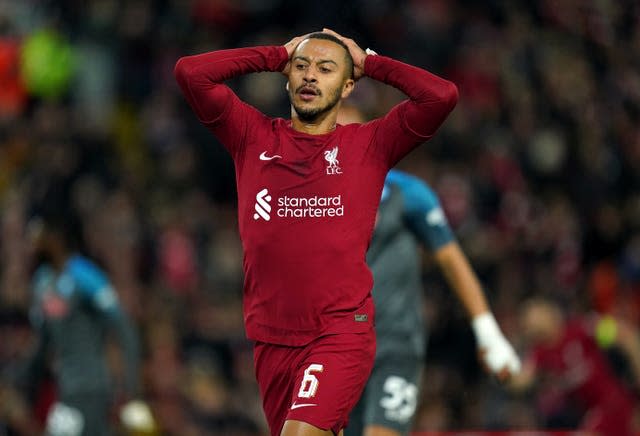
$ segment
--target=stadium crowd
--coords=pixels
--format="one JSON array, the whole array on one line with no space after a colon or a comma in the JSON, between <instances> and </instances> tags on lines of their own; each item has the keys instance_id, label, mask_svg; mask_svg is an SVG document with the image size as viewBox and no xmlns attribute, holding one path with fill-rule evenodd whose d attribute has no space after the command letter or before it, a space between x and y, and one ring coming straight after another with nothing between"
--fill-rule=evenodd
<instances>
[{"instance_id":1,"label":"stadium crowd","mask_svg":"<svg viewBox=\"0 0 640 436\"><path fill-rule=\"evenodd\" d=\"M635 1L373 0L298 2L287 0L57 0L0 0L0 435L26 407L10 386L10 374L25 356L33 337L28 318L33 260L24 234L34 203L47 199L80 223L85 251L108 272L124 306L137 324L142 339L144 396L167 435L264 434L265 425L252 366L252 348L242 330L242 252L236 226L234 171L227 154L189 112L173 78L173 66L180 55L228 47L284 43L295 35L330 26L376 51L437 72L459 85L459 105L434 139L412 153L399 166L429 182L438 193L453 229L477 272L506 335L526 354L519 330L519 304L530 296L549 296L561 302L567 314L609 313L640 326L640 7ZM414 429L429 430L570 427L577 422L570 406L550 404L543 388L515 397L487 377L477 365L473 336L462 313L436 269L424 277L430 335L425 382ZM233 83L240 96L270 115L288 116L283 77L260 73ZM382 114L401 97L396 91L363 79L349 100L371 116ZM627 366L611 353L621 378L629 377ZM45 387L38 395L41 406L52 395Z\"/></svg>"}]
</instances>

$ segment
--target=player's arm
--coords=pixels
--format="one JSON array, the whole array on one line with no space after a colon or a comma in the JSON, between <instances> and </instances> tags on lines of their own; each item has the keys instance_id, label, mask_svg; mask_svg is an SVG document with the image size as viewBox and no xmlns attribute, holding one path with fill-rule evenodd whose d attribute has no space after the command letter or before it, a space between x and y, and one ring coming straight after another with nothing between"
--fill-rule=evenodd
<instances>
[{"instance_id":1,"label":"player's arm","mask_svg":"<svg viewBox=\"0 0 640 436\"><path fill-rule=\"evenodd\" d=\"M134 398L139 395L139 370L140 356L138 336L131 320L116 300L111 307L100 306L104 317L109 326L111 331L114 333L120 347L125 365L124 382L124 390L128 398ZM103 295L116 293L110 286L108 288L104 288L100 291ZM96 299L111 298L103 296L96 296ZM96 300L96 304L103 304L97 302Z\"/></svg>"},{"instance_id":2,"label":"player's arm","mask_svg":"<svg viewBox=\"0 0 640 436\"><path fill-rule=\"evenodd\" d=\"M155 428L155 422L147 405L139 399L140 395L139 370L140 356L138 336L134 325L121 306L116 293L113 287L106 276L96 265L85 259L77 257L70 262L70 271L83 294L86 299L101 316L111 332L113 332L121 350L125 369L123 388L126 401L121 410L121 417L124 424L132 430L138 430L149 431Z\"/></svg>"},{"instance_id":3,"label":"player's arm","mask_svg":"<svg viewBox=\"0 0 640 436\"><path fill-rule=\"evenodd\" d=\"M225 81L245 74L259 72L283 72L288 64L290 54L297 45L299 38L295 38L283 46L267 46L220 50L180 58L175 65L174 72L177 81L186 99L201 122L212 131L231 153L235 157L236 152L240 149L244 138L251 128L255 128L252 117L261 117L260 112L241 101L230 88L224 85Z\"/></svg>"},{"instance_id":4,"label":"player's arm","mask_svg":"<svg viewBox=\"0 0 640 436\"><path fill-rule=\"evenodd\" d=\"M33 415L29 403L33 403L37 399L38 389L46 373L46 368L50 345L50 340L48 326L37 301L30 310L30 319L35 338L26 360L14 369L12 367L6 374L8 385L4 386L0 378L0 420L6 422L21 434L30 435L43 434Z\"/></svg>"},{"instance_id":5,"label":"player's arm","mask_svg":"<svg viewBox=\"0 0 640 436\"><path fill-rule=\"evenodd\" d=\"M137 335L131 321L121 308L116 291L102 270L93 263L87 259L78 256L69 261L69 271L77 284L84 298L97 312L115 335L122 352L126 367L124 382L125 393L129 396L134 396L138 394L139 345Z\"/></svg>"},{"instance_id":6,"label":"player's arm","mask_svg":"<svg viewBox=\"0 0 640 436\"><path fill-rule=\"evenodd\" d=\"M462 304L470 318L474 319L490 312L489 308L480 283L468 260L459 245L456 241L452 241L438 248L434 252L434 257L439 267L442 271L448 283L451 287Z\"/></svg>"},{"instance_id":7,"label":"player's arm","mask_svg":"<svg viewBox=\"0 0 640 436\"><path fill-rule=\"evenodd\" d=\"M503 378L520 369L520 362L513 349L502 333L491 312L479 280L454 237L435 193L423 182L417 178L399 171L391 170L387 177L388 182L397 184L401 188L405 201L405 214L408 226L425 247L431 250L448 283L465 309L471 321L483 362L491 372Z\"/></svg>"},{"instance_id":8,"label":"player's arm","mask_svg":"<svg viewBox=\"0 0 640 436\"><path fill-rule=\"evenodd\" d=\"M390 170L386 181L401 188L404 200L404 213L408 226L423 246L432 252L448 283L454 291L471 319L475 318L489 312L489 307L478 279L456 240L444 214L438 198L431 188L418 178L406 173L396 170Z\"/></svg>"},{"instance_id":9,"label":"player's arm","mask_svg":"<svg viewBox=\"0 0 640 436\"><path fill-rule=\"evenodd\" d=\"M42 431L32 413L30 406L23 396L23 393L11 386L4 385L0 379L0 420L3 424L2 428L10 434L17 434L25 436L32 436L41 435Z\"/></svg>"},{"instance_id":10,"label":"player's arm","mask_svg":"<svg viewBox=\"0 0 640 436\"><path fill-rule=\"evenodd\" d=\"M112 298L106 294L116 293L111 286L102 289L103 296L96 296L96 304L100 305L104 318L109 325L110 329L115 335L120 346L124 363L124 397L126 401L120 409L120 417L122 425L130 432L152 432L156 427L155 420L147 404L141 398L139 375L140 356L138 335L133 323L115 298L115 304L106 307L100 300Z\"/></svg>"},{"instance_id":11,"label":"player's arm","mask_svg":"<svg viewBox=\"0 0 640 436\"><path fill-rule=\"evenodd\" d=\"M352 40L344 37L328 29L323 30L341 39L349 49L354 61L354 79L366 76L394 87L407 95L409 99L395 106L380 122L381 136L378 141L380 148L386 152L389 163L393 165L418 144L431 138L455 106L458 99L458 92L455 84L423 69L383 56L364 51Z\"/></svg>"},{"instance_id":12,"label":"player's arm","mask_svg":"<svg viewBox=\"0 0 640 436\"><path fill-rule=\"evenodd\" d=\"M32 309L30 316L33 330L35 334L35 341L29 353L26 361L16 373L15 382L19 388L30 395L32 395L44 377L49 349L49 334L47 324L38 309Z\"/></svg>"},{"instance_id":13,"label":"player's arm","mask_svg":"<svg viewBox=\"0 0 640 436\"><path fill-rule=\"evenodd\" d=\"M43 379L45 372L50 349L50 338L49 325L43 312L42 303L41 299L45 289L50 285L50 279L53 273L50 267L44 266L40 266L35 272L30 285L32 297L32 302L29 311L29 320L32 330L34 336L34 340L28 354L25 362L18 368L14 374L13 380L19 389L31 396L35 391Z\"/></svg>"},{"instance_id":14,"label":"player's arm","mask_svg":"<svg viewBox=\"0 0 640 436\"><path fill-rule=\"evenodd\" d=\"M209 124L214 123L224 116L231 107L236 96L223 82L232 78L250 73L268 71L282 71L288 62L289 56L286 46L264 46L256 47L221 50L180 58L175 65L174 72L176 79L186 98L202 123Z\"/></svg>"},{"instance_id":15,"label":"player's arm","mask_svg":"<svg viewBox=\"0 0 640 436\"><path fill-rule=\"evenodd\" d=\"M520 361L512 347L501 331L488 305L479 280L457 242L451 242L435 250L435 258L447 281L466 310L471 319L471 323L481 357L488 370L497 375L502 379L520 371Z\"/></svg>"}]
</instances>

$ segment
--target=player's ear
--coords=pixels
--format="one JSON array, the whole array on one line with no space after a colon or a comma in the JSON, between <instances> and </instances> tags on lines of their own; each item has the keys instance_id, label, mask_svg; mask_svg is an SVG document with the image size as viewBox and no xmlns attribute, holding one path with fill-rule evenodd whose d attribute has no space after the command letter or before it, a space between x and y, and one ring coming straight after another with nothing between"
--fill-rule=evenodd
<instances>
[{"instance_id":1,"label":"player's ear","mask_svg":"<svg viewBox=\"0 0 640 436\"><path fill-rule=\"evenodd\" d=\"M285 88L288 92L289 90L289 84L288 80L285 84Z\"/></svg>"},{"instance_id":2,"label":"player's ear","mask_svg":"<svg viewBox=\"0 0 640 436\"><path fill-rule=\"evenodd\" d=\"M341 97L343 99L347 98L351 93L353 90L355 86L355 81L352 79L347 79L344 83L342 92Z\"/></svg>"}]
</instances>

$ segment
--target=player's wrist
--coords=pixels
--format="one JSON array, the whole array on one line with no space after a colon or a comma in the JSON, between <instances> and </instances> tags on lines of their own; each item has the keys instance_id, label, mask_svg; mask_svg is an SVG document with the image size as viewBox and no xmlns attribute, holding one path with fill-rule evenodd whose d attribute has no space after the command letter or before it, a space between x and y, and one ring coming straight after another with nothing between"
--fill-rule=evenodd
<instances>
[{"instance_id":1,"label":"player's wrist","mask_svg":"<svg viewBox=\"0 0 640 436\"><path fill-rule=\"evenodd\" d=\"M363 62L362 68L363 74L363 76L370 76L373 67L374 69L376 60L379 56L376 54L368 54L364 57Z\"/></svg>"},{"instance_id":2,"label":"player's wrist","mask_svg":"<svg viewBox=\"0 0 640 436\"><path fill-rule=\"evenodd\" d=\"M488 342L492 341L496 338L502 337L502 333L493 314L490 312L485 312L472 318L471 324L473 331L479 346L486 346Z\"/></svg>"},{"instance_id":3,"label":"player's wrist","mask_svg":"<svg viewBox=\"0 0 640 436\"><path fill-rule=\"evenodd\" d=\"M503 334L495 318L491 312L485 312L473 318L471 323L476 339L478 346L482 351L483 359L489 370L495 373L501 372L505 368L513 374L519 372L521 367L520 361L512 346Z\"/></svg>"}]
</instances>

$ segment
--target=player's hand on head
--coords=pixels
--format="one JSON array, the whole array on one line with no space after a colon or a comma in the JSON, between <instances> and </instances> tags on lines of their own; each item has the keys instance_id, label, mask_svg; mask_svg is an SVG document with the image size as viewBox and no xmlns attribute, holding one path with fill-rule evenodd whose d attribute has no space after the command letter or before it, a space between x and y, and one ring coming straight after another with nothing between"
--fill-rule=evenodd
<instances>
[{"instance_id":1,"label":"player's hand on head","mask_svg":"<svg viewBox=\"0 0 640 436\"><path fill-rule=\"evenodd\" d=\"M310 33L308 33L303 35L297 36L293 38L285 44L284 45L284 46L287 51L289 57L290 59L292 55L297 47Z\"/></svg>"},{"instance_id":2,"label":"player's hand on head","mask_svg":"<svg viewBox=\"0 0 640 436\"><path fill-rule=\"evenodd\" d=\"M521 369L521 362L515 351L511 345L503 335L494 318L490 313L486 313L477 317L473 320L472 325L475 334L478 347L480 360L486 371L495 376L501 381L506 381L513 375L517 374Z\"/></svg>"},{"instance_id":3,"label":"player's hand on head","mask_svg":"<svg viewBox=\"0 0 640 436\"><path fill-rule=\"evenodd\" d=\"M292 55L297 47L309 34L304 34L306 35L297 36L293 38L282 46L287 50L289 61L285 66L282 72L287 77L289 74L291 62L290 61Z\"/></svg>"},{"instance_id":4,"label":"player's hand on head","mask_svg":"<svg viewBox=\"0 0 640 436\"><path fill-rule=\"evenodd\" d=\"M367 56L367 54L353 39L347 38L328 28L323 28L323 32L330 34L340 39L347 47L353 59L354 65L354 79L357 80L364 75L364 69L365 59Z\"/></svg>"}]
</instances>

